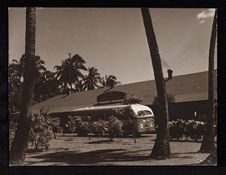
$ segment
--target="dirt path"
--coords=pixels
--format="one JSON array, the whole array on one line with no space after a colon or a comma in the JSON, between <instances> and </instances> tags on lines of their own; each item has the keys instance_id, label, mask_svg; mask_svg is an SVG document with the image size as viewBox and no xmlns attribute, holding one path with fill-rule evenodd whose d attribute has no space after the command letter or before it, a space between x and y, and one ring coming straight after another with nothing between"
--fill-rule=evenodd
<instances>
[{"instance_id":1,"label":"dirt path","mask_svg":"<svg viewBox=\"0 0 226 175\"><path fill-rule=\"evenodd\" d=\"M79 137L71 135L64 136L60 136L56 139L51 140L50 144L51 144L50 148L48 151L36 153L28 153L25 161L24 165L30 166L63 165L69 166L71 165L75 166L88 165L118 165L116 166L124 165L128 166L129 165L143 165L147 166L158 165L191 165L197 164L201 162L207 158L209 154L201 153L197 153L200 147L200 143L194 142L172 142L170 143L172 155L170 159L162 160L157 160L149 159L149 155L154 144L155 135L145 135L137 139L137 143L134 143L133 138L115 138L113 142L109 142L109 138L103 137L92 137L90 141L87 137Z\"/></svg>"}]
</instances>

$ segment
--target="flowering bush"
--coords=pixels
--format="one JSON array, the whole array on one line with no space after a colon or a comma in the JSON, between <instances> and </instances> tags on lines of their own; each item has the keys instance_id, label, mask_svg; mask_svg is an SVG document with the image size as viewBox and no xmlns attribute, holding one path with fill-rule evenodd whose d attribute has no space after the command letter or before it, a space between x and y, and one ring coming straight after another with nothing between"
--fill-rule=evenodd
<instances>
[{"instance_id":1,"label":"flowering bush","mask_svg":"<svg viewBox=\"0 0 226 175\"><path fill-rule=\"evenodd\" d=\"M172 138L172 139L176 139L177 140L182 139L182 138L184 134L185 121L180 119L177 119L179 120L169 122L169 132Z\"/></svg>"},{"instance_id":2,"label":"flowering bush","mask_svg":"<svg viewBox=\"0 0 226 175\"><path fill-rule=\"evenodd\" d=\"M43 115L39 114L41 115L33 115L32 120L31 128L29 138L29 142L30 142L32 147L36 150L43 148L47 150L50 145L49 144L50 139L52 139L54 135L51 124L51 120L48 115Z\"/></svg>"},{"instance_id":3,"label":"flowering bush","mask_svg":"<svg viewBox=\"0 0 226 175\"><path fill-rule=\"evenodd\" d=\"M59 126L60 124L60 119L56 117L55 118L51 118L51 123L50 124L52 128L52 130L54 134L54 138L56 138L57 133L61 133L59 134L63 133L63 128Z\"/></svg>"},{"instance_id":4,"label":"flowering bush","mask_svg":"<svg viewBox=\"0 0 226 175\"><path fill-rule=\"evenodd\" d=\"M62 130L59 126L59 120L57 119L53 119L46 113L41 113L43 114L34 115L32 116L31 121L31 127L29 135L29 145L31 149L38 150L43 149L47 150L49 147L49 141L54 137L54 133L60 132ZM10 148L14 137L17 126L17 122L13 121L11 121L9 127L9 148Z\"/></svg>"},{"instance_id":5,"label":"flowering bush","mask_svg":"<svg viewBox=\"0 0 226 175\"><path fill-rule=\"evenodd\" d=\"M116 136L121 136L122 130L122 122L116 117L112 116L107 119L109 120L104 120L100 119L96 121L91 120L91 118L84 117L80 117L76 116L78 117L71 117L67 124L68 124L70 130L72 130L78 134L80 136L85 136L89 133L92 133L98 136L104 135L108 135L112 138Z\"/></svg>"},{"instance_id":6,"label":"flowering bush","mask_svg":"<svg viewBox=\"0 0 226 175\"><path fill-rule=\"evenodd\" d=\"M196 141L201 140L202 137L204 133L206 127L206 123L202 122L203 121L187 120L178 119L175 121L170 121L169 124L169 132L172 139L180 140L181 139L185 138L185 140L192 140Z\"/></svg>"},{"instance_id":7,"label":"flowering bush","mask_svg":"<svg viewBox=\"0 0 226 175\"><path fill-rule=\"evenodd\" d=\"M88 117L87 120L88 118L87 122L86 119L84 122L84 119L83 121L81 117L78 117L74 118L74 120L73 125L71 122L71 125L75 126L74 127L74 131L78 133L79 136L85 136L89 133L91 132L91 122L90 122ZM70 123L68 124L70 125Z\"/></svg>"},{"instance_id":8,"label":"flowering bush","mask_svg":"<svg viewBox=\"0 0 226 175\"><path fill-rule=\"evenodd\" d=\"M108 130L107 123L108 125L108 122L103 120L100 120L96 121L91 124L91 129L92 133L93 133L98 136L100 135L101 136L105 134L107 134Z\"/></svg>"},{"instance_id":9,"label":"flowering bush","mask_svg":"<svg viewBox=\"0 0 226 175\"><path fill-rule=\"evenodd\" d=\"M112 141L113 139L113 137L120 137L122 134L122 128L123 124L122 121L120 121L117 117L111 116L106 124L107 131Z\"/></svg>"}]
</instances>

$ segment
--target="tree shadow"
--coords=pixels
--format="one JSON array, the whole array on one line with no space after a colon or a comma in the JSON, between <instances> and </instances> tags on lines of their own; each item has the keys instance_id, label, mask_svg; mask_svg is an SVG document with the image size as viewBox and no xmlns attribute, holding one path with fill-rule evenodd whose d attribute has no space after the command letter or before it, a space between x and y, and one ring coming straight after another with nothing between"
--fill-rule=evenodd
<instances>
[{"instance_id":1,"label":"tree shadow","mask_svg":"<svg viewBox=\"0 0 226 175\"><path fill-rule=\"evenodd\" d=\"M183 142L192 143L202 143L202 141L200 140L197 141L193 140L170 140L170 142L180 142L185 143Z\"/></svg>"},{"instance_id":2,"label":"tree shadow","mask_svg":"<svg viewBox=\"0 0 226 175\"><path fill-rule=\"evenodd\" d=\"M42 159L41 161L36 161L39 163L44 162L42 163L49 162L60 163L70 165L85 165L112 162L119 162L138 161L147 160L149 157L149 155L144 155L144 156L137 154L137 153L145 151L151 151L150 149L146 150L131 151L127 151L123 149L101 149L103 150L98 150L86 152L70 151L64 151L53 153L47 153L47 154L31 156L31 158ZM35 162L33 163L28 163L28 165L31 165L37 163Z\"/></svg>"},{"instance_id":3,"label":"tree shadow","mask_svg":"<svg viewBox=\"0 0 226 175\"><path fill-rule=\"evenodd\" d=\"M101 140L88 142L84 142L87 144L97 144L110 143L115 142L113 141L112 141L108 139L109 140Z\"/></svg>"}]
</instances>

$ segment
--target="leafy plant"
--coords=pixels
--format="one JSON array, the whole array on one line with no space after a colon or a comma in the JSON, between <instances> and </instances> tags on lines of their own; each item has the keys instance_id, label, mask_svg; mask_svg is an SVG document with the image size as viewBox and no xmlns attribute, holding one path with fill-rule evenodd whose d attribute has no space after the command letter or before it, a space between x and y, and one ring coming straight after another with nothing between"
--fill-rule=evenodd
<instances>
[{"instance_id":1,"label":"leafy plant","mask_svg":"<svg viewBox=\"0 0 226 175\"><path fill-rule=\"evenodd\" d=\"M51 118L46 112L36 115L33 115L31 119L31 129L29 135L29 142L30 148L36 151L39 150L46 150L48 149L50 145L49 142L52 138L56 137L56 133L60 133L62 130L61 126L60 128L59 125L59 119L55 118ZM11 146L11 144L13 140L17 126L17 121L13 120L11 120L9 126L9 149Z\"/></svg>"},{"instance_id":2,"label":"leafy plant","mask_svg":"<svg viewBox=\"0 0 226 175\"><path fill-rule=\"evenodd\" d=\"M114 116L112 116L108 118L108 122L106 123L107 133L109 134L111 142L112 140L113 142L113 138L116 137L120 137L122 134L122 128L123 124L121 120L120 120L116 117Z\"/></svg>"},{"instance_id":3,"label":"leafy plant","mask_svg":"<svg viewBox=\"0 0 226 175\"><path fill-rule=\"evenodd\" d=\"M206 129L206 123L201 121L191 120L187 120L177 119L177 120L169 122L169 127L170 137L171 135L172 139L181 140L184 138L186 140L192 140L196 141L201 140L204 133Z\"/></svg>"}]
</instances>

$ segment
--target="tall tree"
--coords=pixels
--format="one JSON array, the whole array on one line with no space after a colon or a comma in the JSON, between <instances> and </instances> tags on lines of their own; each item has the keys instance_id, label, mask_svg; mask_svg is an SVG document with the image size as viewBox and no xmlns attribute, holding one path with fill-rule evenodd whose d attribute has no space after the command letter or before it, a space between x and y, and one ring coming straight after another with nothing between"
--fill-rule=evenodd
<instances>
[{"instance_id":1,"label":"tall tree","mask_svg":"<svg viewBox=\"0 0 226 175\"><path fill-rule=\"evenodd\" d=\"M65 60L61 62L63 63L59 66L57 66L53 67L57 70L56 74L56 78L61 82L62 82L62 87L63 85L64 89L67 89L67 86L69 86L71 91L73 90L73 85L76 85L80 80L84 78L84 76L81 71L81 70L86 71L87 69L84 64L85 64L85 62L82 57L77 54L75 54L72 58L69 54L69 56L70 57Z\"/></svg>"},{"instance_id":2,"label":"tall tree","mask_svg":"<svg viewBox=\"0 0 226 175\"><path fill-rule=\"evenodd\" d=\"M9 91L9 112L15 112L19 111L20 107L19 105L22 94L22 87L24 71L25 61L25 55L23 54L19 61L15 60L14 59L10 65L9 63L8 70L8 81L9 87L8 85ZM35 56L34 61L35 61L35 65L37 69L39 74L39 75L37 76L42 77L41 75L46 71L46 69L44 65L45 64L43 60L41 60L40 56ZM44 84L40 84L39 82L41 81L39 81L34 83L36 84L34 85L39 84L40 85L39 90L43 89ZM40 92L34 91L34 93L35 99L32 100L36 101L36 96L38 96L41 94L37 94Z\"/></svg>"},{"instance_id":3,"label":"tall tree","mask_svg":"<svg viewBox=\"0 0 226 175\"><path fill-rule=\"evenodd\" d=\"M88 69L88 75L85 76L83 80L83 90L93 90L101 86L99 84L101 79L100 77L100 74L99 74L97 69L93 67L89 68Z\"/></svg>"},{"instance_id":4,"label":"tall tree","mask_svg":"<svg viewBox=\"0 0 226 175\"><path fill-rule=\"evenodd\" d=\"M10 74L15 77L16 76L20 79L22 78L24 74L25 64L25 54L23 54L20 59L19 62L17 60L13 59L11 64L9 66L9 71L8 69L9 74ZM39 73L46 71L46 69L44 65L46 63L40 58L41 57L36 55L33 60L37 71L36 73L39 75L41 74Z\"/></svg>"},{"instance_id":5,"label":"tall tree","mask_svg":"<svg viewBox=\"0 0 226 175\"><path fill-rule=\"evenodd\" d=\"M41 75L39 79L35 82L34 87L34 101L36 102L40 102L52 97L58 94L59 94L58 83L57 79L55 79L55 74L53 72L49 71L44 71Z\"/></svg>"},{"instance_id":6,"label":"tall tree","mask_svg":"<svg viewBox=\"0 0 226 175\"><path fill-rule=\"evenodd\" d=\"M216 151L216 148L214 140L214 114L215 108L214 89L214 79L215 75L214 68L214 63L215 47L216 43L217 25L217 12L216 10L215 15L213 20L212 29L210 42L209 55L208 82L208 103L209 105L207 117L207 123L206 132L204 135L203 141L200 150L200 152L207 152L212 153Z\"/></svg>"},{"instance_id":7,"label":"tall tree","mask_svg":"<svg viewBox=\"0 0 226 175\"><path fill-rule=\"evenodd\" d=\"M113 75L105 75L105 77L102 77L101 80L102 87L106 87L107 86L111 88L112 88L116 85L121 84L119 83L121 82L117 81L117 77Z\"/></svg>"},{"instance_id":8,"label":"tall tree","mask_svg":"<svg viewBox=\"0 0 226 175\"><path fill-rule=\"evenodd\" d=\"M169 121L168 106L164 80L162 70L161 60L155 35L153 27L152 22L151 16L148 8L142 8L141 11L145 28L148 43L151 56L154 73L155 80L156 84L158 100L159 104L158 108L159 113L157 117L159 118L158 126L157 131L157 136L151 155L152 158L159 158L164 159L169 157L170 155L169 135L169 131L168 122Z\"/></svg>"},{"instance_id":9,"label":"tall tree","mask_svg":"<svg viewBox=\"0 0 226 175\"><path fill-rule=\"evenodd\" d=\"M9 108L9 113L11 113L18 112L20 108L19 103L20 105L20 101L19 101L21 94L22 80L21 82L22 73L20 65L17 60L13 60L13 61L8 67L8 99L9 105L8 110Z\"/></svg>"},{"instance_id":10,"label":"tall tree","mask_svg":"<svg viewBox=\"0 0 226 175\"><path fill-rule=\"evenodd\" d=\"M19 121L15 136L10 151L10 162L19 162L24 161L28 145L29 134L31 123L31 117L32 113L31 112L32 90L34 81L37 76L38 72L35 65L35 45L36 23L36 9L32 7L27 7L26 10L26 24L25 45L25 57L24 74L24 78L22 96L20 115Z\"/></svg>"}]
</instances>

